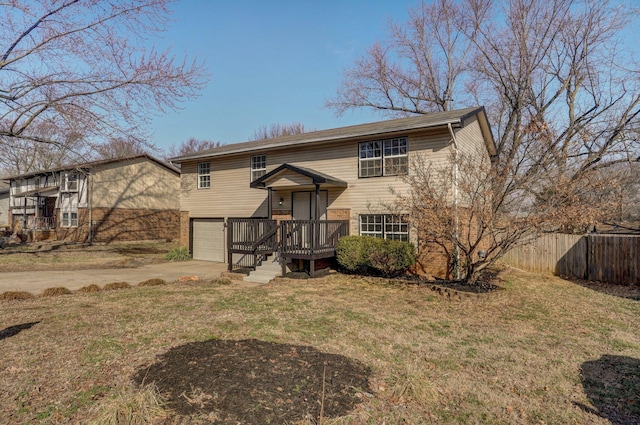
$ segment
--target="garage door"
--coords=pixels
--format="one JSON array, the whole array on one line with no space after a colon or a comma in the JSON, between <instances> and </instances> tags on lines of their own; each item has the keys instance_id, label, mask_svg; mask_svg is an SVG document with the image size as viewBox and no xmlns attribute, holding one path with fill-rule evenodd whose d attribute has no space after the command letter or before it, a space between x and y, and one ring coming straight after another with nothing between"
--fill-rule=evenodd
<instances>
[{"instance_id":1,"label":"garage door","mask_svg":"<svg viewBox=\"0 0 640 425\"><path fill-rule=\"evenodd\" d=\"M224 223L224 219L192 219L192 225L193 259L199 260L225 262L225 248Z\"/></svg>"}]
</instances>

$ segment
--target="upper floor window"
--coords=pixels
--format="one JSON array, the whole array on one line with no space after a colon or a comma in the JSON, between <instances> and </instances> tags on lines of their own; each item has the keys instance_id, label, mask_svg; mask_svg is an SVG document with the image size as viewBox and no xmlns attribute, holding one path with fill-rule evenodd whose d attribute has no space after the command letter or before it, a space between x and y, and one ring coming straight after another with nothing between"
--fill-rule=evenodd
<instances>
[{"instance_id":1,"label":"upper floor window","mask_svg":"<svg viewBox=\"0 0 640 425\"><path fill-rule=\"evenodd\" d=\"M266 155L251 156L251 180L252 182L266 174Z\"/></svg>"},{"instance_id":2,"label":"upper floor window","mask_svg":"<svg viewBox=\"0 0 640 425\"><path fill-rule=\"evenodd\" d=\"M359 177L365 177L386 176L404 174L408 173L408 144L406 136L398 138L379 140L359 143Z\"/></svg>"},{"instance_id":3,"label":"upper floor window","mask_svg":"<svg viewBox=\"0 0 640 425\"><path fill-rule=\"evenodd\" d=\"M78 190L78 174L66 173L64 174L63 185L63 190L67 192L77 192Z\"/></svg>"},{"instance_id":4,"label":"upper floor window","mask_svg":"<svg viewBox=\"0 0 640 425\"><path fill-rule=\"evenodd\" d=\"M370 236L387 239L405 241L409 241L409 225L405 218L405 217L397 215L368 214L366 215L360 215L360 235L365 236Z\"/></svg>"},{"instance_id":5,"label":"upper floor window","mask_svg":"<svg viewBox=\"0 0 640 425\"><path fill-rule=\"evenodd\" d=\"M202 163L198 163L198 189L206 189L211 187L211 168L209 162L204 162Z\"/></svg>"}]
</instances>

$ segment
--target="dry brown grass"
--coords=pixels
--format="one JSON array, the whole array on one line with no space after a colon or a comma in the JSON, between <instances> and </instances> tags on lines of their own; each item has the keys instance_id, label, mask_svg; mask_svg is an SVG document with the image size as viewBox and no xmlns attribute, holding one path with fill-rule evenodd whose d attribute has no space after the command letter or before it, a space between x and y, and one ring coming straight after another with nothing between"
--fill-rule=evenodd
<instances>
[{"instance_id":1,"label":"dry brown grass","mask_svg":"<svg viewBox=\"0 0 640 425\"><path fill-rule=\"evenodd\" d=\"M0 294L0 300L3 301L29 300L36 298L32 293L24 291L7 291Z\"/></svg>"},{"instance_id":2,"label":"dry brown grass","mask_svg":"<svg viewBox=\"0 0 640 425\"><path fill-rule=\"evenodd\" d=\"M99 285L95 284L90 284L90 285L82 287L83 288L78 289L78 292L83 293L91 293L98 292L102 290Z\"/></svg>"},{"instance_id":3,"label":"dry brown grass","mask_svg":"<svg viewBox=\"0 0 640 425\"><path fill-rule=\"evenodd\" d=\"M66 244L58 242L39 242L26 245L8 246L0 252L0 272L67 270L73 270L103 268L115 268L134 267L149 263L167 262L164 258L167 252L176 247L176 244L155 242L142 243L138 242L122 243L115 243L106 245Z\"/></svg>"},{"instance_id":4,"label":"dry brown grass","mask_svg":"<svg viewBox=\"0 0 640 425\"><path fill-rule=\"evenodd\" d=\"M105 285L103 288L104 291L118 290L123 289L127 289L132 288L130 284L126 282L113 282Z\"/></svg>"},{"instance_id":5,"label":"dry brown grass","mask_svg":"<svg viewBox=\"0 0 640 425\"><path fill-rule=\"evenodd\" d=\"M237 285L170 285L120 291L108 291L3 304L2 315L6 326L42 321L2 341L0 355L0 416L10 423L55 424L87 423L99 419L98 408L123 392L137 393L130 379L138 370L154 363L156 356L182 344L214 338L233 339L255 338L260 340L312 346L325 352L351 357L369 366L374 373L370 383L373 393L362 397L362 405L347 417L326 419L322 423L335 425L396 423L599 424L620 423L599 400L611 400L609 409L618 409L621 418L630 411L640 413L621 388L634 380L597 383L597 369L603 360L631 359L622 365L633 365L640 361L640 301L614 296L556 278L508 270L503 276L505 290L493 294L449 299L423 287L388 285L340 275L252 287ZM313 417L304 423L318 423Z\"/></svg>"},{"instance_id":6,"label":"dry brown grass","mask_svg":"<svg viewBox=\"0 0 640 425\"><path fill-rule=\"evenodd\" d=\"M102 400L92 408L92 418L88 423L91 425L119 425L123 424L134 425L144 425L158 423L162 420L166 419L167 413L162 407L164 403L155 386L149 385L142 389L135 389L128 387L116 390L114 395Z\"/></svg>"},{"instance_id":7,"label":"dry brown grass","mask_svg":"<svg viewBox=\"0 0 640 425\"><path fill-rule=\"evenodd\" d=\"M159 278L152 278L154 279L149 279L145 281L138 283L138 286L144 287L147 286L158 286L165 285L168 283L164 280Z\"/></svg>"},{"instance_id":8,"label":"dry brown grass","mask_svg":"<svg viewBox=\"0 0 640 425\"><path fill-rule=\"evenodd\" d=\"M41 294L41 297L52 297L64 295L68 295L73 293L72 291L65 287L54 287L50 288L46 288Z\"/></svg>"}]
</instances>

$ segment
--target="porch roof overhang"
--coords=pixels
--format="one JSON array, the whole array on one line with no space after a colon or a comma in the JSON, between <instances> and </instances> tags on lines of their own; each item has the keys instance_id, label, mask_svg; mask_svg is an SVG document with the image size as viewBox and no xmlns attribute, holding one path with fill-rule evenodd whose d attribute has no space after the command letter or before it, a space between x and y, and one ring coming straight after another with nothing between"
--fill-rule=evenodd
<instances>
[{"instance_id":1,"label":"porch roof overhang","mask_svg":"<svg viewBox=\"0 0 640 425\"><path fill-rule=\"evenodd\" d=\"M16 194L13 195L14 198L26 197L49 196L57 196L59 190L59 186L47 186L49 187L33 189Z\"/></svg>"},{"instance_id":2,"label":"porch roof overhang","mask_svg":"<svg viewBox=\"0 0 640 425\"><path fill-rule=\"evenodd\" d=\"M346 188L349 185L344 181L314 170L285 163L268 173L250 183L251 188L267 189L272 188L296 188L313 185L313 186ZM302 177L301 181L295 181L291 180L287 183L282 183L283 177L292 174Z\"/></svg>"}]
</instances>

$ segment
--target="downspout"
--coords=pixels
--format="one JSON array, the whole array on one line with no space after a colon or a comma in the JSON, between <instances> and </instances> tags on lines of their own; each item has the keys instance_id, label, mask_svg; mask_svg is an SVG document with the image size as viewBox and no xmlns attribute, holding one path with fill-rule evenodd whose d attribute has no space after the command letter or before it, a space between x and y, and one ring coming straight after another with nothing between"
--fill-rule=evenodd
<instances>
[{"instance_id":1,"label":"downspout","mask_svg":"<svg viewBox=\"0 0 640 425\"><path fill-rule=\"evenodd\" d=\"M88 180L87 189L88 204L89 210L89 245L92 246L93 244L93 230L92 207L93 184L92 172L91 174L90 170L86 175Z\"/></svg>"},{"instance_id":2,"label":"downspout","mask_svg":"<svg viewBox=\"0 0 640 425\"><path fill-rule=\"evenodd\" d=\"M451 123L448 123L448 128L451 135L452 140L454 149L454 189L454 206L455 228L455 237L457 241L460 239L459 220L458 205L459 174L458 153L458 147L455 135ZM455 249L456 263L456 280L460 280L460 255L458 247L456 245Z\"/></svg>"}]
</instances>

